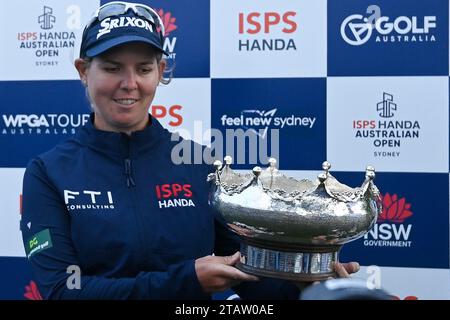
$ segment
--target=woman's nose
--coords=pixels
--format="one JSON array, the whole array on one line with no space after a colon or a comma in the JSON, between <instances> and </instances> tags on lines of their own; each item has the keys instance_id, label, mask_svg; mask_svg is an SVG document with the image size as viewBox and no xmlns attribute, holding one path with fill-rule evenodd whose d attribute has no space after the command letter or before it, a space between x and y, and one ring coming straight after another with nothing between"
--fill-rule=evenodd
<instances>
[{"instance_id":1,"label":"woman's nose","mask_svg":"<svg viewBox=\"0 0 450 320\"><path fill-rule=\"evenodd\" d=\"M137 89L137 76L134 70L125 70L123 74L123 76L121 84L121 88L129 91Z\"/></svg>"}]
</instances>

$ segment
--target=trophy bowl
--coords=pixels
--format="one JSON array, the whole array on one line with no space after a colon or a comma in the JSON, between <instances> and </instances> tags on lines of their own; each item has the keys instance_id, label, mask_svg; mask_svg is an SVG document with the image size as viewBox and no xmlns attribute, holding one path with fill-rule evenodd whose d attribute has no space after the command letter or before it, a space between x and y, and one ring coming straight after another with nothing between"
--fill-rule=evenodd
<instances>
[{"instance_id":1,"label":"trophy bowl","mask_svg":"<svg viewBox=\"0 0 450 320\"><path fill-rule=\"evenodd\" d=\"M303 282L322 280L336 276L333 265L338 259L339 251L344 244L364 236L372 227L381 211L382 205L379 191L373 182L375 171L370 165L366 169L365 180L361 187L352 188L337 181L329 172L331 165L326 160L322 165L323 171L314 182L304 178L300 180L282 174L276 167L276 160L270 157L268 168L255 167L252 173L242 174L234 172L230 167L232 160L228 155L223 164L219 161L214 162L215 172L208 175L208 181L212 181L212 189L209 196L209 204L222 214L228 225L241 239L241 258L236 267L245 272L259 276L271 277Z\"/></svg>"}]
</instances>

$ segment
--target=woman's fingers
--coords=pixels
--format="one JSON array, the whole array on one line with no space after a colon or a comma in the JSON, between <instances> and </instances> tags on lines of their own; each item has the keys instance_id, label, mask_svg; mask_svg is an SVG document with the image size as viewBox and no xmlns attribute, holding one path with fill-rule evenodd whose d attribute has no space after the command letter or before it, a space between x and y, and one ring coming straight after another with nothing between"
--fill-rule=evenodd
<instances>
[{"instance_id":1,"label":"woman's fingers","mask_svg":"<svg viewBox=\"0 0 450 320\"><path fill-rule=\"evenodd\" d=\"M223 264L231 266L234 265L239 262L240 258L240 253L239 251L230 256L220 256L215 258L217 258L219 263L222 262Z\"/></svg>"},{"instance_id":2,"label":"woman's fingers","mask_svg":"<svg viewBox=\"0 0 450 320\"><path fill-rule=\"evenodd\" d=\"M360 266L358 262L350 262L346 263L341 263L345 270L350 274L358 272L360 270Z\"/></svg>"},{"instance_id":3,"label":"woman's fingers","mask_svg":"<svg viewBox=\"0 0 450 320\"><path fill-rule=\"evenodd\" d=\"M259 278L253 275L243 272L238 269L234 267L228 266L223 266L226 267L225 273L225 277L226 276L234 280L247 281L257 281L260 279Z\"/></svg>"},{"instance_id":4,"label":"woman's fingers","mask_svg":"<svg viewBox=\"0 0 450 320\"><path fill-rule=\"evenodd\" d=\"M241 271L234 266L240 259L240 253L238 252L230 256L208 256L197 259L195 263L195 268L198 279L203 288L207 292L216 292L225 290L244 281L258 281L259 278Z\"/></svg>"},{"instance_id":5,"label":"woman's fingers","mask_svg":"<svg viewBox=\"0 0 450 320\"><path fill-rule=\"evenodd\" d=\"M343 263L335 262L334 267L335 271L340 278L345 278L350 277L350 274L358 272L360 269L359 263L355 262Z\"/></svg>"}]
</instances>

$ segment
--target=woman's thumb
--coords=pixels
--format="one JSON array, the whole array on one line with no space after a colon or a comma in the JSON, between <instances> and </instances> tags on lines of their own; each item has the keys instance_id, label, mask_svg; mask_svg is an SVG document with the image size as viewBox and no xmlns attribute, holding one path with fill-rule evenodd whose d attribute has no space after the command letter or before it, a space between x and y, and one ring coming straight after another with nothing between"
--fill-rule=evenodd
<instances>
[{"instance_id":1,"label":"woman's thumb","mask_svg":"<svg viewBox=\"0 0 450 320\"><path fill-rule=\"evenodd\" d=\"M226 256L222 258L224 258L224 263L227 265L231 265L229 266L235 265L238 261L239 263L240 257L240 253L239 251L230 256Z\"/></svg>"}]
</instances>

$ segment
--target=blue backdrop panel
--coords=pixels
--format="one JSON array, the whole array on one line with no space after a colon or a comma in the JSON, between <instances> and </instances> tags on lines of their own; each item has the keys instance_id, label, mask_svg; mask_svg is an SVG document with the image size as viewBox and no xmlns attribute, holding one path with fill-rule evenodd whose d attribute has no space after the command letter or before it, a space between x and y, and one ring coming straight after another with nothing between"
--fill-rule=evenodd
<instances>
[{"instance_id":1,"label":"blue backdrop panel","mask_svg":"<svg viewBox=\"0 0 450 320\"><path fill-rule=\"evenodd\" d=\"M212 79L212 101L211 126L222 131L223 136L226 137L226 129L241 129L245 131L250 128L259 132L260 143L268 145L268 155L275 155L271 151L276 140L269 133L271 129L279 129L279 155L280 169L296 169L317 170L325 159L326 147L326 78L300 78L298 79ZM235 161L234 168L250 168L256 165L267 165L265 159L258 158L258 163L251 163L248 155L249 149L246 149L246 164L239 164ZM248 125L255 120L259 120L259 125ZM236 141L234 154L237 154ZM267 135L262 132L268 128Z\"/></svg>"},{"instance_id":2,"label":"blue backdrop panel","mask_svg":"<svg viewBox=\"0 0 450 320\"><path fill-rule=\"evenodd\" d=\"M23 81L19 82L0 82L0 94L2 98L0 130L0 149L5 151L0 158L0 167L25 167L29 160L37 155L50 149L59 142L73 136L82 123L88 119L87 115L90 111L87 98L83 99L84 90L79 81Z\"/></svg>"},{"instance_id":3,"label":"blue backdrop panel","mask_svg":"<svg viewBox=\"0 0 450 320\"><path fill-rule=\"evenodd\" d=\"M448 75L448 0L413 1L407 0L395 1L343 0L343 1L328 1L328 53L328 76L363 76L444 75ZM379 27L367 28L366 21L374 23L379 18L383 19Z\"/></svg>"}]
</instances>

